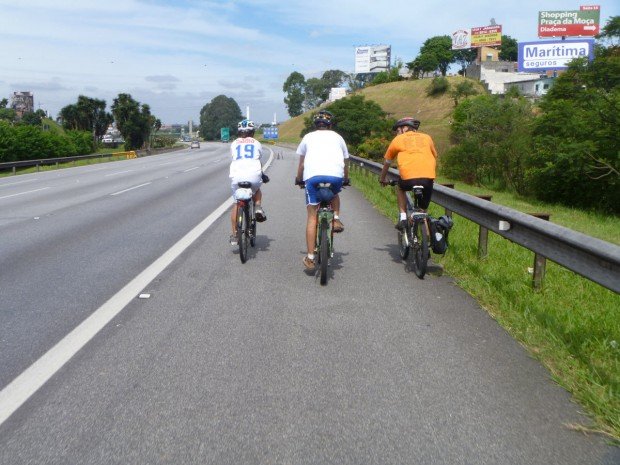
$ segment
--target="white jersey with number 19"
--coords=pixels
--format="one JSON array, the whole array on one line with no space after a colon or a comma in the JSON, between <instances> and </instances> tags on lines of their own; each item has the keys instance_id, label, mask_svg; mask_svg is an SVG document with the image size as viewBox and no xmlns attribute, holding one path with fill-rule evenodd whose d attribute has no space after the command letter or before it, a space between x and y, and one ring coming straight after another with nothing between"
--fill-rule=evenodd
<instances>
[{"instance_id":1,"label":"white jersey with number 19","mask_svg":"<svg viewBox=\"0 0 620 465\"><path fill-rule=\"evenodd\" d=\"M238 138L231 143L231 155L232 159L230 167L230 178L237 179L247 178L249 180L262 174L262 167L261 163L262 151L262 146L260 142L251 137Z\"/></svg>"}]
</instances>

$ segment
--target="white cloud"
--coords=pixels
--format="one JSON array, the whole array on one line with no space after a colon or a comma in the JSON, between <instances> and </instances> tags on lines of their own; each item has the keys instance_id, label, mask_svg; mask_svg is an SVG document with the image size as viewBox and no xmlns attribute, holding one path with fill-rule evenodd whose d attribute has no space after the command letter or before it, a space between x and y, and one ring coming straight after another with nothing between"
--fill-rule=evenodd
<instances>
[{"instance_id":1,"label":"white cloud","mask_svg":"<svg viewBox=\"0 0 620 465\"><path fill-rule=\"evenodd\" d=\"M223 1L209 0L94 0L89 2L74 0L30 0L25 3L12 0L0 0L0 77L0 98L17 90L33 90L38 101L54 114L67 104L74 103L80 93L87 92L110 103L119 92L128 92L141 102L149 104L155 114L167 123L197 119L200 108L216 95L223 94L235 98L240 106L251 105L253 117L259 121L270 120L275 112L284 117L282 84L292 71L299 71L307 77L319 77L326 69L340 69L350 73L353 68L353 49L355 45L384 43L392 45L392 56L408 61L414 58L424 40L434 35L447 34L458 28L484 25L493 16L508 35L521 40L535 39L539 3L531 0L505 4L490 1L446 2L391 0L384 2L357 0L318 0L313 2L270 0ZM602 0L602 19L618 13L617 1ZM544 9L566 9L565 0L546 0ZM29 89L12 86L33 85Z\"/></svg>"}]
</instances>

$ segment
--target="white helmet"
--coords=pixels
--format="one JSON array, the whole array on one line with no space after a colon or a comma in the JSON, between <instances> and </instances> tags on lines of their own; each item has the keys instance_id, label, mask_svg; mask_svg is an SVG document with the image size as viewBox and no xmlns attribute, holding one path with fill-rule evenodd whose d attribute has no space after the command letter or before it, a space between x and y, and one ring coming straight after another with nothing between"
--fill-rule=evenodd
<instances>
[{"instance_id":1,"label":"white helmet","mask_svg":"<svg viewBox=\"0 0 620 465\"><path fill-rule=\"evenodd\" d=\"M238 123L238 133L254 132L255 131L255 127L254 122L248 119L245 119Z\"/></svg>"}]
</instances>

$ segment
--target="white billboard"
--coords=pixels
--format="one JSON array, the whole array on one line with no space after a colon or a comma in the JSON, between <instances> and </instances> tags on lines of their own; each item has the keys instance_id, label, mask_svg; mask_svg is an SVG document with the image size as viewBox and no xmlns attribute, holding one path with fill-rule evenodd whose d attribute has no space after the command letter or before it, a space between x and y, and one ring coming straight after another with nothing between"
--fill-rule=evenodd
<instances>
[{"instance_id":1,"label":"white billboard","mask_svg":"<svg viewBox=\"0 0 620 465\"><path fill-rule=\"evenodd\" d=\"M372 73L378 73L384 71L388 71L390 68L391 56L391 46L387 45L375 45L371 46L366 46L356 47L355 52L355 74Z\"/></svg>"}]
</instances>

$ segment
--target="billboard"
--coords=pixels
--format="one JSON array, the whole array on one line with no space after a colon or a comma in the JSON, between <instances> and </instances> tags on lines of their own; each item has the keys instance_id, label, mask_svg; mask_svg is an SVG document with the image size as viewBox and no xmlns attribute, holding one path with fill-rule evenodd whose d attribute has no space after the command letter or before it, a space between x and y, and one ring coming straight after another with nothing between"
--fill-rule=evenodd
<instances>
[{"instance_id":1,"label":"billboard","mask_svg":"<svg viewBox=\"0 0 620 465\"><path fill-rule=\"evenodd\" d=\"M501 46L502 26L500 25L492 25L494 26L476 27L471 29L471 47L476 48L484 46Z\"/></svg>"},{"instance_id":2,"label":"billboard","mask_svg":"<svg viewBox=\"0 0 620 465\"><path fill-rule=\"evenodd\" d=\"M452 33L452 49L456 50L473 48L477 48L485 46L501 46L502 29L502 25L491 25L493 26L475 27L468 29L461 29Z\"/></svg>"},{"instance_id":3,"label":"billboard","mask_svg":"<svg viewBox=\"0 0 620 465\"><path fill-rule=\"evenodd\" d=\"M590 6L580 6L580 10L548 11L540 11L538 23L538 37L588 36L594 36L599 33L600 13L600 5L592 5Z\"/></svg>"},{"instance_id":4,"label":"billboard","mask_svg":"<svg viewBox=\"0 0 620 465\"><path fill-rule=\"evenodd\" d=\"M452 49L455 50L467 49L471 48L471 29L461 29L452 33Z\"/></svg>"},{"instance_id":5,"label":"billboard","mask_svg":"<svg viewBox=\"0 0 620 465\"><path fill-rule=\"evenodd\" d=\"M548 70L557 70L566 69L568 65L573 59L587 57L592 61L594 54L594 39L584 39L580 40L559 40L518 43L518 72L540 72Z\"/></svg>"},{"instance_id":6,"label":"billboard","mask_svg":"<svg viewBox=\"0 0 620 465\"><path fill-rule=\"evenodd\" d=\"M368 73L378 73L384 71L388 71L390 68L391 56L391 46L385 45L374 45L372 46L368 46L356 47L355 52L355 68L354 72L357 74Z\"/></svg>"}]
</instances>

